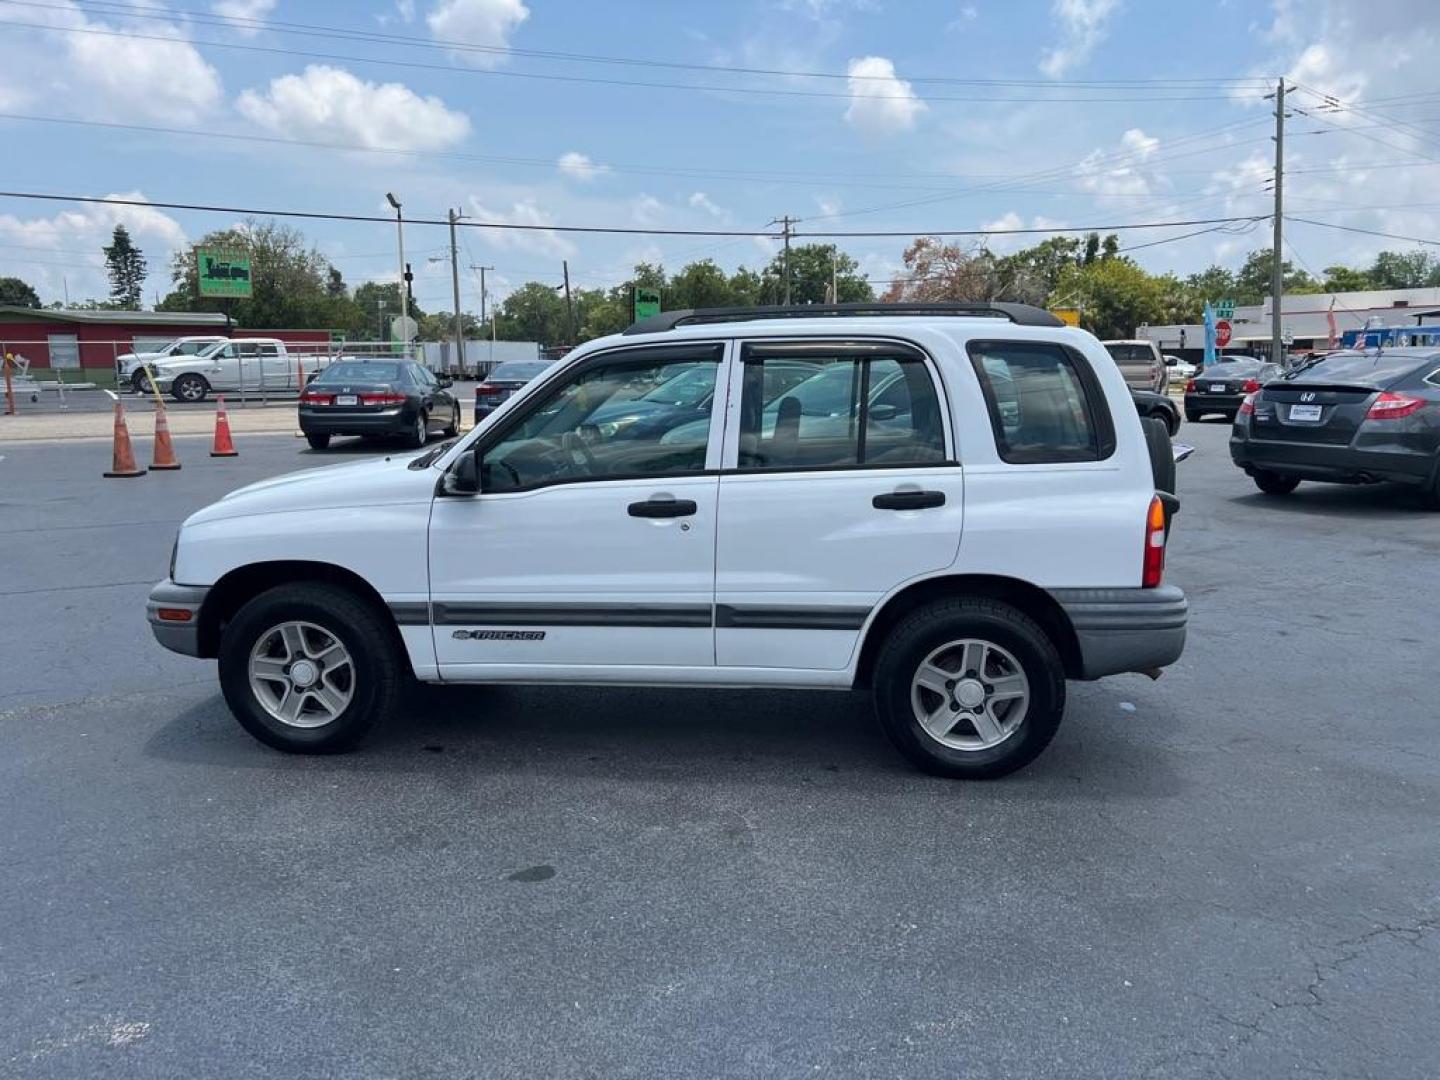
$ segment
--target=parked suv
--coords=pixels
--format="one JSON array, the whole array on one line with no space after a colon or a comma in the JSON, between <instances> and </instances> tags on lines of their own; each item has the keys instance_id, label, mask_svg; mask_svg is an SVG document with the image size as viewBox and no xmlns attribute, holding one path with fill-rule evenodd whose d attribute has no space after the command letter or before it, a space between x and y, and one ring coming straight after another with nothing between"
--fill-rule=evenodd
<instances>
[{"instance_id":1,"label":"parked suv","mask_svg":"<svg viewBox=\"0 0 1440 1080\"><path fill-rule=\"evenodd\" d=\"M1164 393L1168 391L1169 379L1168 368L1155 342L1143 339L1125 340L1109 340L1102 343L1120 369L1126 381L1133 389Z\"/></svg>"},{"instance_id":2,"label":"parked suv","mask_svg":"<svg viewBox=\"0 0 1440 1080\"><path fill-rule=\"evenodd\" d=\"M920 769L952 777L997 777L1030 762L1056 734L1068 680L1157 670L1178 659L1185 639L1186 598L1162 579L1172 464L1164 426L1139 418L1122 376L1094 337L1022 304L818 306L670 312L583 346L504 403L480 429L422 455L368 461L255 483L190 516L175 541L170 576L150 593L148 618L160 644L190 656L217 658L223 694L240 723L259 740L286 751L323 752L348 748L393 708L408 676L445 683L588 683L869 690L888 737ZM592 417L685 370L704 370L714 386L708 423L687 439L636 436ZM847 383L841 406L807 421L798 396L766 401L771 366L810 365ZM870 386L890 387L878 412Z\"/></svg>"}]
</instances>

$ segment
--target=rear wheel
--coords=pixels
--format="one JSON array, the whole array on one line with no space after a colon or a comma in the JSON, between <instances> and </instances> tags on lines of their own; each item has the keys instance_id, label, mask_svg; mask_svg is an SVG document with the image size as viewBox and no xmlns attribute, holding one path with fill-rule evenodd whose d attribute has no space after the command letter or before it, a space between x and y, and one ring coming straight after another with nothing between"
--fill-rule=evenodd
<instances>
[{"instance_id":1,"label":"rear wheel","mask_svg":"<svg viewBox=\"0 0 1440 1080\"><path fill-rule=\"evenodd\" d=\"M197 403L204 400L210 389L208 382L200 375L192 373L188 373L178 377L172 385L171 390L172 395L177 401L189 403Z\"/></svg>"},{"instance_id":2,"label":"rear wheel","mask_svg":"<svg viewBox=\"0 0 1440 1080\"><path fill-rule=\"evenodd\" d=\"M1052 740L1063 714L1065 695L1063 664L1054 646L1037 623L1017 609L995 601L972 598L939 602L923 607L904 619L891 633L877 660L874 683L875 708L884 731L900 752L921 770L945 777L979 779L1001 777L1030 763Z\"/></svg>"},{"instance_id":3,"label":"rear wheel","mask_svg":"<svg viewBox=\"0 0 1440 1080\"><path fill-rule=\"evenodd\" d=\"M447 425L442 434L446 437L453 437L458 435L461 421L460 408L457 402L453 407L453 412L451 422Z\"/></svg>"},{"instance_id":4,"label":"rear wheel","mask_svg":"<svg viewBox=\"0 0 1440 1080\"><path fill-rule=\"evenodd\" d=\"M372 607L348 591L328 584L289 584L266 591L245 604L223 630L219 652L219 675L226 702L242 726L256 739L279 750L300 753L328 753L350 748L395 704L405 671L392 630Z\"/></svg>"},{"instance_id":5,"label":"rear wheel","mask_svg":"<svg viewBox=\"0 0 1440 1080\"><path fill-rule=\"evenodd\" d=\"M411 429L405 437L407 445L413 448L422 448L428 443L428 416L422 408L417 414L416 419Z\"/></svg>"},{"instance_id":6,"label":"rear wheel","mask_svg":"<svg viewBox=\"0 0 1440 1080\"><path fill-rule=\"evenodd\" d=\"M1278 496L1290 494L1297 488L1300 482L1299 477L1287 476L1267 470L1261 470L1254 473L1252 477L1258 489L1267 495Z\"/></svg>"},{"instance_id":7,"label":"rear wheel","mask_svg":"<svg viewBox=\"0 0 1440 1080\"><path fill-rule=\"evenodd\" d=\"M328 448L332 436L328 433L307 433L305 437L310 447L315 450L324 450Z\"/></svg>"},{"instance_id":8,"label":"rear wheel","mask_svg":"<svg viewBox=\"0 0 1440 1080\"><path fill-rule=\"evenodd\" d=\"M1185 408L1185 420L1190 423L1198 423L1202 414L1197 410L1189 408Z\"/></svg>"}]
</instances>

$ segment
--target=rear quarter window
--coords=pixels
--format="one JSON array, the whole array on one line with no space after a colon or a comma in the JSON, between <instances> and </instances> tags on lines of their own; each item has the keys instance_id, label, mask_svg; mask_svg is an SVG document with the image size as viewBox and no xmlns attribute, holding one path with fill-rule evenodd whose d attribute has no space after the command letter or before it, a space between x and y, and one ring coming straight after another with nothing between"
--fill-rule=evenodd
<instances>
[{"instance_id":1,"label":"rear quarter window","mask_svg":"<svg viewBox=\"0 0 1440 1080\"><path fill-rule=\"evenodd\" d=\"M1008 464L1035 464L1095 461L1106 459L1115 451L1115 433L1104 395L1084 357L1064 345L1039 342L999 341L973 341L966 347L984 394L999 455Z\"/></svg>"}]
</instances>

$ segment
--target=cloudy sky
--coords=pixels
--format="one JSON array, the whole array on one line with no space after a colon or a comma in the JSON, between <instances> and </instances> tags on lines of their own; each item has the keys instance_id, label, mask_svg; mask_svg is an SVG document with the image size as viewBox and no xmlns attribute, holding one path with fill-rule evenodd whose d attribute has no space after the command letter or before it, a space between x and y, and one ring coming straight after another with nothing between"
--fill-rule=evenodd
<instances>
[{"instance_id":1,"label":"cloudy sky","mask_svg":"<svg viewBox=\"0 0 1440 1080\"><path fill-rule=\"evenodd\" d=\"M1326 224L1440 240L1440 10L1434 0L1227 0L1208 5L1144 0L736 0L726 4L548 0L0 0L6 60L0 67L0 125L8 190L361 214L385 213L384 192L396 191L410 216L439 217L454 206L476 221L641 228L758 230L787 213L803 232L1081 227L1268 214L1273 124L1261 87L1283 73L1298 83L1288 135L1287 211ZM104 295L99 249L116 221L125 221L156 267L208 229L231 225L237 215L0 199L0 273L31 280L47 300ZM530 279L558 282L563 258L579 285L611 284L640 258L678 266L709 256L728 268L765 262L775 243L762 237L621 236L463 229L462 263L492 266L498 291ZM1176 225L1123 234L1147 267L1188 272L1268 244L1268 222L1163 242L1201 227ZM393 226L297 221L353 283L394 276ZM1295 222L1288 256L1313 270L1411 244ZM418 299L428 309L450 306L444 229L406 228ZM878 283L896 271L905 238L841 239ZM1001 252L1036 238L993 236L986 243ZM465 305L478 307L476 276L466 272ZM146 294L169 288L157 271Z\"/></svg>"}]
</instances>

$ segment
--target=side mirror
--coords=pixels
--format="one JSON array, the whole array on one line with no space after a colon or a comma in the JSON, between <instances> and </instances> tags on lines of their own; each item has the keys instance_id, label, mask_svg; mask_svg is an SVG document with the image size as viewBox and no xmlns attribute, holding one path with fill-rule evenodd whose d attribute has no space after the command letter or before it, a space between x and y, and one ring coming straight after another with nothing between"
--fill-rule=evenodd
<instances>
[{"instance_id":1,"label":"side mirror","mask_svg":"<svg viewBox=\"0 0 1440 1080\"><path fill-rule=\"evenodd\" d=\"M478 452L474 450L469 450L454 461L441 478L441 491L445 496L463 497L477 495L480 491L480 470Z\"/></svg>"},{"instance_id":2,"label":"side mirror","mask_svg":"<svg viewBox=\"0 0 1440 1080\"><path fill-rule=\"evenodd\" d=\"M447 374L438 374L437 379L438 385L442 388L448 388L452 386L454 382L453 378Z\"/></svg>"},{"instance_id":3,"label":"side mirror","mask_svg":"<svg viewBox=\"0 0 1440 1080\"><path fill-rule=\"evenodd\" d=\"M883 422L895 419L899 414L899 408L895 404L883 403L871 406L867 412L871 420Z\"/></svg>"}]
</instances>

